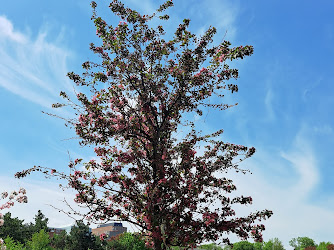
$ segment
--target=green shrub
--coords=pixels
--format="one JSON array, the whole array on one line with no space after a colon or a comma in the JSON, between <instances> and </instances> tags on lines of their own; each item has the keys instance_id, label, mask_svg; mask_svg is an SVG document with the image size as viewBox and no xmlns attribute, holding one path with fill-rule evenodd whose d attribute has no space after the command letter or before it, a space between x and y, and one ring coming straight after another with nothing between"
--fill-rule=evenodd
<instances>
[{"instance_id":1,"label":"green shrub","mask_svg":"<svg viewBox=\"0 0 334 250\"><path fill-rule=\"evenodd\" d=\"M214 250L222 250L224 249L219 246L213 243L209 244L207 244L199 246L199 249Z\"/></svg>"},{"instance_id":2,"label":"green shrub","mask_svg":"<svg viewBox=\"0 0 334 250\"><path fill-rule=\"evenodd\" d=\"M327 250L327 246L333 244L330 242L325 243L327 242L320 242L318 246L317 245L317 250Z\"/></svg>"},{"instance_id":3,"label":"green shrub","mask_svg":"<svg viewBox=\"0 0 334 250\"><path fill-rule=\"evenodd\" d=\"M4 241L4 245L6 246L6 250L20 250L25 249L23 244L14 240L12 237L9 236L8 235Z\"/></svg>"},{"instance_id":4,"label":"green shrub","mask_svg":"<svg viewBox=\"0 0 334 250\"><path fill-rule=\"evenodd\" d=\"M267 242L263 243L263 247L262 250L284 250L284 248L283 243L277 238L273 238L275 239L271 239Z\"/></svg>"},{"instance_id":5,"label":"green shrub","mask_svg":"<svg viewBox=\"0 0 334 250\"><path fill-rule=\"evenodd\" d=\"M109 242L107 246L112 248L110 249L117 250L147 250L149 249L145 247L145 241L141 239L140 235L131 233L123 233L119 238Z\"/></svg>"},{"instance_id":6,"label":"green shrub","mask_svg":"<svg viewBox=\"0 0 334 250\"><path fill-rule=\"evenodd\" d=\"M49 235L44 229L42 229L38 232L33 234L31 241L28 241L27 244L28 248L33 250L37 250L54 249L48 244L50 244L50 240Z\"/></svg>"},{"instance_id":7,"label":"green shrub","mask_svg":"<svg viewBox=\"0 0 334 250\"><path fill-rule=\"evenodd\" d=\"M241 242L234 243L233 246L233 250L255 250L255 248L253 244L247 241L239 241Z\"/></svg>"},{"instance_id":8,"label":"green shrub","mask_svg":"<svg viewBox=\"0 0 334 250\"><path fill-rule=\"evenodd\" d=\"M264 245L264 242L255 242L254 244L253 242L254 250L262 250Z\"/></svg>"}]
</instances>

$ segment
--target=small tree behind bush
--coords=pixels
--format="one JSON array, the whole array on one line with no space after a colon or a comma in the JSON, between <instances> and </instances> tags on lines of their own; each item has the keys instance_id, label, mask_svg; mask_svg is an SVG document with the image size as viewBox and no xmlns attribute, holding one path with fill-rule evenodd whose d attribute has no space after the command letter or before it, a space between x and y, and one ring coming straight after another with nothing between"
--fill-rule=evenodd
<instances>
[{"instance_id":1,"label":"small tree behind bush","mask_svg":"<svg viewBox=\"0 0 334 250\"><path fill-rule=\"evenodd\" d=\"M81 221L76 221L76 224L71 230L66 243L66 249L76 250L79 249L89 249L87 248L93 249L97 249L95 236L90 232L89 231L89 227L86 225Z\"/></svg>"},{"instance_id":2,"label":"small tree behind bush","mask_svg":"<svg viewBox=\"0 0 334 250\"><path fill-rule=\"evenodd\" d=\"M200 249L213 250L223 250L223 248L213 243L209 244L206 244L202 245L199 247Z\"/></svg>"},{"instance_id":3,"label":"small tree behind bush","mask_svg":"<svg viewBox=\"0 0 334 250\"><path fill-rule=\"evenodd\" d=\"M262 250L264 245L264 242L257 242L252 245L254 245L254 249L257 250Z\"/></svg>"},{"instance_id":4,"label":"small tree behind bush","mask_svg":"<svg viewBox=\"0 0 334 250\"><path fill-rule=\"evenodd\" d=\"M299 238L294 238L289 241L289 245L292 247L297 250L300 250L307 247L316 247L316 244L313 239L311 239L308 237L297 237Z\"/></svg>"},{"instance_id":5,"label":"small tree behind bush","mask_svg":"<svg viewBox=\"0 0 334 250\"><path fill-rule=\"evenodd\" d=\"M48 232L48 221L49 219L45 217L45 215L40 211L42 210L38 210L37 214L36 214L34 219L35 223L34 226L35 232L40 232L40 230L44 229L45 232Z\"/></svg>"},{"instance_id":6,"label":"small tree behind bush","mask_svg":"<svg viewBox=\"0 0 334 250\"><path fill-rule=\"evenodd\" d=\"M53 247L57 249L65 249L67 238L68 237L66 231L61 231L61 233L59 234L55 234L51 240L51 244L52 246Z\"/></svg>"},{"instance_id":7,"label":"small tree behind bush","mask_svg":"<svg viewBox=\"0 0 334 250\"><path fill-rule=\"evenodd\" d=\"M269 241L264 243L263 246L262 250L284 250L284 248L283 243L277 238L273 238L275 239L270 239Z\"/></svg>"},{"instance_id":8,"label":"small tree behind bush","mask_svg":"<svg viewBox=\"0 0 334 250\"><path fill-rule=\"evenodd\" d=\"M253 244L247 241L239 241L241 242L234 243L233 246L233 250L255 250L255 248Z\"/></svg>"},{"instance_id":9,"label":"small tree behind bush","mask_svg":"<svg viewBox=\"0 0 334 250\"><path fill-rule=\"evenodd\" d=\"M147 250L150 248L145 247L145 242L141 237L139 234L130 233L126 232L128 233L124 233L121 235L115 240L109 242L108 245L111 249L120 250Z\"/></svg>"},{"instance_id":10,"label":"small tree behind bush","mask_svg":"<svg viewBox=\"0 0 334 250\"><path fill-rule=\"evenodd\" d=\"M53 249L50 245L50 241L49 234L43 229L42 229L38 232L33 234L32 239L26 243L30 250L40 250Z\"/></svg>"}]
</instances>

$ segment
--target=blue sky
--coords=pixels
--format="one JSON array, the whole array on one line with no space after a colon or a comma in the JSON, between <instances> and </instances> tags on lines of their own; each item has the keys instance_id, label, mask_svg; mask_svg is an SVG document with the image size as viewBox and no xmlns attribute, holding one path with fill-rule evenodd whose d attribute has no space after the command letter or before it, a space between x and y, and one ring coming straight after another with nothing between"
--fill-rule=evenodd
<instances>
[{"instance_id":1,"label":"blue sky","mask_svg":"<svg viewBox=\"0 0 334 250\"><path fill-rule=\"evenodd\" d=\"M273 218L265 222L267 229L264 234L265 240L278 236L288 248L288 242L292 237L305 236L313 238L316 242L332 240L332 226L334 222L334 163L332 150L334 145L333 79L334 33L334 3L330 1L266 1L190 0L186 1L174 0L175 6L170 13L171 20L166 27L171 33L182 19L191 18L191 30L199 35L211 25L217 27L216 44L224 38L236 45L253 45L255 49L254 55L232 65L240 69L239 93L226 95L225 102L230 103L239 102L238 106L224 112L210 111L197 121L204 131L210 132L223 128L225 141L256 147L257 153L243 165L254 173L244 176L231 173L240 193L253 196L255 204L245 209L241 209L240 213L266 208L274 210ZM60 193L56 183L46 180L37 174L21 181L11 178L16 171L39 165L65 170L69 158L83 157L88 159L94 156L90 149L83 149L77 146L77 141L68 139L74 136L74 132L65 127L63 121L44 115L41 111L51 112L51 103L60 101L58 93L62 90L73 92L73 84L65 76L68 71L80 72L82 62L94 58L89 49L89 42L98 42L92 22L89 1L66 1L19 0L3 2L0 12L0 107L2 118L0 125L0 152L1 160L0 190L17 189L20 185L27 188L29 204L13 206L12 213L29 222L40 208L50 219L50 224L57 226L71 223L68 219L45 204L63 205L59 202L65 195L71 201L73 193ZM161 1L145 0L126 0L126 4L140 11L150 12L156 8ZM98 12L112 20L117 20L107 8L107 3L102 1ZM56 113L63 116L70 116L69 110L61 110Z\"/></svg>"}]
</instances>

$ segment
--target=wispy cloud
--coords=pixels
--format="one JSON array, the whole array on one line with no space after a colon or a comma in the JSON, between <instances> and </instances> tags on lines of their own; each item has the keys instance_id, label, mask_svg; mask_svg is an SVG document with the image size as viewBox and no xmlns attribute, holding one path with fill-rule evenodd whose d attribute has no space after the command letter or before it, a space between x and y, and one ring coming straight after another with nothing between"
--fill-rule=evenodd
<instances>
[{"instance_id":1,"label":"wispy cloud","mask_svg":"<svg viewBox=\"0 0 334 250\"><path fill-rule=\"evenodd\" d=\"M9 210L2 210L1 213L11 212L13 217L17 217L20 219L24 219L26 223L33 221L34 214L37 214L37 211L40 210L44 213L49 220L49 225L56 227L68 224L74 221L71 218L52 207L49 205L52 205L60 209L69 210L69 209L63 201L64 197L70 204L75 206L74 201L73 203L74 193L69 190L65 192L62 192L57 184L53 182L45 180L43 181L22 180L18 180L8 176L0 176L0 182L2 183L0 192L17 190L21 187L23 187L27 190L28 204L23 204L17 203Z\"/></svg>"},{"instance_id":2,"label":"wispy cloud","mask_svg":"<svg viewBox=\"0 0 334 250\"><path fill-rule=\"evenodd\" d=\"M46 108L50 108L52 104L58 101L60 90L72 91L70 82L66 77L67 69L66 65L68 58L71 54L70 51L55 43L47 41L48 30L41 31L36 38L32 38L27 34L17 31L10 20L3 16L0 16L0 86L18 96ZM60 32L58 36L63 36Z\"/></svg>"},{"instance_id":3,"label":"wispy cloud","mask_svg":"<svg viewBox=\"0 0 334 250\"><path fill-rule=\"evenodd\" d=\"M318 242L327 240L331 238L332 226L334 222L334 213L329 204L317 204L311 199L321 179L316 154L308 135L308 131L304 125L291 141L291 147L281 152L268 152L268 149L264 148L265 152L258 151L253 158L246 161L245 164L254 174L250 175L232 174L228 176L233 180L238 188L236 194L249 195L253 197L254 204L246 208L241 208L236 210L243 214L256 210L268 209L273 210L274 214L268 221L264 222L266 229L264 233L265 240L276 237L283 241L286 249L290 249L288 243L292 238L302 236L307 236ZM275 168L281 168L289 171L272 171L268 170L268 166L263 165L264 161L266 165L275 164ZM268 154L271 158L272 164L268 159ZM263 154L266 159L261 161Z\"/></svg>"},{"instance_id":4,"label":"wispy cloud","mask_svg":"<svg viewBox=\"0 0 334 250\"><path fill-rule=\"evenodd\" d=\"M1 189L0 192L6 191L10 192L14 190L19 190L20 187L24 187L27 191L28 203L24 204L17 203L9 209L1 210L3 214L8 212L12 213L12 217L17 217L24 220L25 223L33 222L34 216L39 209L49 220L48 226L53 227L62 227L73 224L75 220L72 218L79 219L83 219L79 216L74 216L72 212L71 218L62 211L71 212L70 207L63 201L65 200L75 211L80 212L87 211L80 205L74 202L75 192L73 189L65 189L64 191L59 188L59 181L55 182L50 180L39 180L39 181L27 179L19 180L9 176L0 176ZM122 224L131 232L140 230L126 222ZM93 228L98 225L93 223L89 226ZM0 200L0 204L3 204L2 200Z\"/></svg>"},{"instance_id":5,"label":"wispy cloud","mask_svg":"<svg viewBox=\"0 0 334 250\"><path fill-rule=\"evenodd\" d=\"M319 175L317 167L316 159L310 144L304 136L302 129L297 135L293 143L293 148L287 152L282 152L281 156L290 162L299 176L299 180L294 187L294 192L299 193L300 197L306 197L316 186L319 180Z\"/></svg>"},{"instance_id":6,"label":"wispy cloud","mask_svg":"<svg viewBox=\"0 0 334 250\"><path fill-rule=\"evenodd\" d=\"M234 40L237 30L236 21L238 17L239 9L239 5L235 2L228 1L222 0L211 0L207 1L197 1L189 7L188 1L184 3L186 8L188 9L188 13L195 17L194 21L198 21L202 25L198 25L197 33L200 34L204 33L204 31L208 29L210 25L217 28L218 32L227 33L227 40ZM222 39L222 37L219 38Z\"/></svg>"},{"instance_id":7,"label":"wispy cloud","mask_svg":"<svg viewBox=\"0 0 334 250\"><path fill-rule=\"evenodd\" d=\"M275 119L275 115L273 107L273 98L274 98L273 94L272 89L268 89L268 90L265 97L264 101L267 113L267 115L266 119L270 121L274 120Z\"/></svg>"},{"instance_id":8,"label":"wispy cloud","mask_svg":"<svg viewBox=\"0 0 334 250\"><path fill-rule=\"evenodd\" d=\"M0 35L0 39L9 39L12 41L19 43L25 43L26 41L26 40L25 36L18 32L15 32L13 26L13 25L6 17L2 16L0 16L0 28L1 32Z\"/></svg>"}]
</instances>

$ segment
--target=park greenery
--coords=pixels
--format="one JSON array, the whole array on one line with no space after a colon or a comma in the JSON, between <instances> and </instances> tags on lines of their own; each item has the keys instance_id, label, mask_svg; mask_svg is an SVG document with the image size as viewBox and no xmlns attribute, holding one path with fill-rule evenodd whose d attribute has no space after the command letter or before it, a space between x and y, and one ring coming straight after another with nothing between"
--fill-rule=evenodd
<instances>
[{"instance_id":1,"label":"park greenery","mask_svg":"<svg viewBox=\"0 0 334 250\"><path fill-rule=\"evenodd\" d=\"M90 233L89 226L81 221L77 221L68 234L65 230L58 234L54 234L51 238L49 233L48 220L40 210L35 215L33 223L26 223L18 218L13 218L9 212L4 215L5 225L7 226L0 227L0 242L0 249L13 250L46 250L51 249L74 250L80 249L84 250L88 249L95 250L148 250L144 237L138 233L124 233L107 240ZM285 249L282 243L277 237L264 242L257 242L253 243L246 241L242 241L229 245L220 246L213 243L209 244L202 244L196 249L209 250L283 250ZM298 237L290 240L289 245L297 250L329 250L334 249L334 245L330 242L321 242L318 244L313 240L307 237ZM168 249L172 250L184 250L189 248L173 246Z\"/></svg>"}]
</instances>

